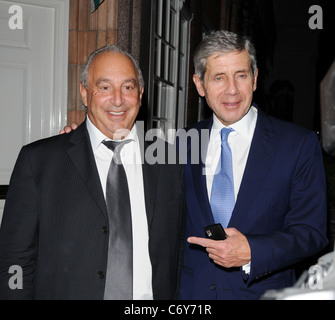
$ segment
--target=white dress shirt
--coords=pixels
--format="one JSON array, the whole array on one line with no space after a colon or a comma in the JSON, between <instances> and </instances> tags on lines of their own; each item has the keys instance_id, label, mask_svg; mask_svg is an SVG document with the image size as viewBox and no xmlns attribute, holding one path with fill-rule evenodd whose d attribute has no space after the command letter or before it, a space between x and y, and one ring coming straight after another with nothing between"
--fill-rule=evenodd
<instances>
[{"instance_id":1,"label":"white dress shirt","mask_svg":"<svg viewBox=\"0 0 335 320\"><path fill-rule=\"evenodd\" d=\"M153 300L152 285L152 268L149 253L149 239L145 201L143 179L141 155L136 125L135 124L126 139L132 140L132 142L124 145L120 154L122 163L123 163L128 182L131 209L132 223L133 249L133 300ZM112 140L107 137L94 126L87 116L87 127L89 134L95 159L97 166L104 195L106 196L106 186L108 171L113 155L113 151L108 148L101 142L105 140Z\"/></svg>"},{"instance_id":2,"label":"white dress shirt","mask_svg":"<svg viewBox=\"0 0 335 320\"><path fill-rule=\"evenodd\" d=\"M247 114L240 120L229 127L235 130L228 135L228 143L231 149L232 155L233 172L234 182L235 201L236 201L246 165L257 121L257 109L252 106ZM210 139L207 152L205 164L206 168L206 181L209 200L210 200L213 181L220 157L221 153L221 138L220 131L224 126L214 114L213 119L213 124L210 136ZM243 266L243 270L248 274L250 271L250 264Z\"/></svg>"}]
</instances>

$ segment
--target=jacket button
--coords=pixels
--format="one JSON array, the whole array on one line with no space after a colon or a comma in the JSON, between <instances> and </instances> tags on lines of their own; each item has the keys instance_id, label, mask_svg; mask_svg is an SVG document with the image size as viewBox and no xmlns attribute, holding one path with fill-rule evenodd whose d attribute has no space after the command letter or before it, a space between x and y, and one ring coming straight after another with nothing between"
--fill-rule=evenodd
<instances>
[{"instance_id":1,"label":"jacket button","mask_svg":"<svg viewBox=\"0 0 335 320\"><path fill-rule=\"evenodd\" d=\"M100 279L104 279L105 275L102 271L100 271L98 272L98 276Z\"/></svg>"},{"instance_id":2,"label":"jacket button","mask_svg":"<svg viewBox=\"0 0 335 320\"><path fill-rule=\"evenodd\" d=\"M102 229L103 234L107 234L108 232L108 227L107 226L103 226Z\"/></svg>"},{"instance_id":3,"label":"jacket button","mask_svg":"<svg viewBox=\"0 0 335 320\"><path fill-rule=\"evenodd\" d=\"M212 291L216 290L216 285L212 284L210 288L211 288Z\"/></svg>"}]
</instances>

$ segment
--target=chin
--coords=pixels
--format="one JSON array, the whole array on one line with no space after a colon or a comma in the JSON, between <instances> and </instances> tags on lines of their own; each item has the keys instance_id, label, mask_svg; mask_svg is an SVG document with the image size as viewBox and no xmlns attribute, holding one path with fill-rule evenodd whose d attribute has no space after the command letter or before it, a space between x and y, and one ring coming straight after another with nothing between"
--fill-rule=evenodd
<instances>
[{"instance_id":1,"label":"chin","mask_svg":"<svg viewBox=\"0 0 335 320\"><path fill-rule=\"evenodd\" d=\"M116 140L120 140L120 137L123 138L127 136L130 132L131 130L125 127L119 127L121 128L116 128L114 131L113 136L114 134L114 139Z\"/></svg>"}]
</instances>

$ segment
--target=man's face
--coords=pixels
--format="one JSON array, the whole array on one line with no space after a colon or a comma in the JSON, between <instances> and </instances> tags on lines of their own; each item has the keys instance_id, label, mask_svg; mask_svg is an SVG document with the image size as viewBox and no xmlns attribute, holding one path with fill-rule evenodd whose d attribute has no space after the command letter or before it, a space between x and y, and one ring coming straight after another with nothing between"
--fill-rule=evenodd
<instances>
[{"instance_id":1,"label":"man's face","mask_svg":"<svg viewBox=\"0 0 335 320\"><path fill-rule=\"evenodd\" d=\"M83 102L87 107L87 113L92 123L103 133L108 137L112 139L119 140L129 133L133 126L141 105L141 101L144 89L139 92L139 84L137 72L130 59L123 54L110 52L106 52L97 56L91 63L88 69L87 81L88 85L86 90L80 83L80 91Z\"/></svg>"},{"instance_id":2,"label":"man's face","mask_svg":"<svg viewBox=\"0 0 335 320\"><path fill-rule=\"evenodd\" d=\"M225 54L220 53L210 56L207 61L206 71L204 77L204 83L202 84L198 76L194 75L193 79L198 91L199 95L206 98L207 103L221 122L225 125L228 126L238 121L244 117L248 111L251 105L253 97L253 93L256 89L258 70L253 76L251 69L250 58L245 50L240 52L233 52Z\"/></svg>"}]
</instances>

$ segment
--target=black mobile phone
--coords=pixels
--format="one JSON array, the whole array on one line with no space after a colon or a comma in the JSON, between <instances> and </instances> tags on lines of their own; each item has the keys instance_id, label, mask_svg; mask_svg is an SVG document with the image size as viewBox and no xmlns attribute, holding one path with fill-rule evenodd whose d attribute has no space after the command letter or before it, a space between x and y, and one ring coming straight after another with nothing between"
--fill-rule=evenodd
<instances>
[{"instance_id":1,"label":"black mobile phone","mask_svg":"<svg viewBox=\"0 0 335 320\"><path fill-rule=\"evenodd\" d=\"M207 238L214 240L224 240L227 238L227 234L225 233L224 229L220 223L218 224L216 224L208 226L204 228Z\"/></svg>"}]
</instances>

